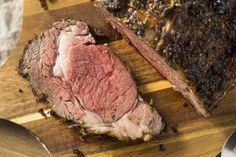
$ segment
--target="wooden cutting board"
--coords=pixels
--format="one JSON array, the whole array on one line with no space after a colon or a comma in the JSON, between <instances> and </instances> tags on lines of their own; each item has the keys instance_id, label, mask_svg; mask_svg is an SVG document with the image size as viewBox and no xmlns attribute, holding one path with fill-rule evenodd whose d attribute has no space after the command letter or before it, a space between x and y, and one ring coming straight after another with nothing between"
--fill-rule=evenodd
<instances>
[{"instance_id":1,"label":"wooden cutting board","mask_svg":"<svg viewBox=\"0 0 236 157\"><path fill-rule=\"evenodd\" d=\"M136 50L125 41L120 39L104 20L104 19L89 2L88 0L55 0L49 3L49 12L41 9L38 0L25 0L24 19L23 30L18 44L13 53L5 65L0 68L0 118L4 118L9 119L21 124L35 132L46 144L54 156L75 156L71 150L78 148L87 156L92 157L101 157L106 156L123 157L151 157L155 156L164 157L190 157L197 156L206 157L213 156L219 151L227 137L236 127L236 89L232 90L222 102L210 118L206 119L198 115L188 101L183 98L179 93L173 90L171 84L162 77ZM144 143L140 141L134 142L121 142L113 138L105 136L88 136L82 141L77 131L68 127L67 125L62 125L60 121L51 117L45 118L37 112L42 108L46 110L48 106L36 102L36 98L32 95L30 84L17 74L18 61L22 53L25 44L27 40L32 39L34 35L42 32L50 26L52 22L62 18L79 18L103 32L110 37L109 45L121 60L130 67L132 73L137 83L139 90L147 101L153 100L156 107L167 123L167 127L163 133L158 137L149 142Z\"/></svg>"}]
</instances>

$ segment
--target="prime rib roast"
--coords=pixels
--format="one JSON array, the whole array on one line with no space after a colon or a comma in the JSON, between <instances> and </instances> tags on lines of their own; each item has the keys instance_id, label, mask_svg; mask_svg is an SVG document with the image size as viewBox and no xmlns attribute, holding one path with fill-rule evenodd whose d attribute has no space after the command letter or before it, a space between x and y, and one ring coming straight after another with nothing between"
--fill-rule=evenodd
<instances>
[{"instance_id":1,"label":"prime rib roast","mask_svg":"<svg viewBox=\"0 0 236 157\"><path fill-rule=\"evenodd\" d=\"M128 69L111 51L108 46L96 44L95 40L91 34L88 25L82 21L69 19L53 23L52 27L36 37L27 44L19 64L19 71L22 76L28 79L33 89L34 94L45 101L48 101L54 111L59 115L65 118L79 123L91 133L98 134L107 134L116 137L121 140L129 140L142 139L145 141L150 140L152 136L159 134L164 125L158 112L142 99L138 93L135 83Z\"/></svg>"},{"instance_id":2,"label":"prime rib roast","mask_svg":"<svg viewBox=\"0 0 236 157\"><path fill-rule=\"evenodd\" d=\"M217 107L219 100L223 98L228 91L234 86L236 77L236 0L96 0L95 4L114 28L119 32L164 76L171 82L176 90L182 93L183 96L189 100L199 113L205 116L209 116L210 112Z\"/></svg>"}]
</instances>

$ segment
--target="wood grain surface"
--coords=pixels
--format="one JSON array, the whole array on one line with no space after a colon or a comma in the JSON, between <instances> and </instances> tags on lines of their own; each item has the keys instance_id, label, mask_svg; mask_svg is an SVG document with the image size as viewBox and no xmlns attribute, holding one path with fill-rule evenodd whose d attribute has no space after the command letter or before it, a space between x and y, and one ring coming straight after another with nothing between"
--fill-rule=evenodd
<instances>
[{"instance_id":1,"label":"wood grain surface","mask_svg":"<svg viewBox=\"0 0 236 157\"><path fill-rule=\"evenodd\" d=\"M21 124L35 132L45 143L54 156L64 156L62 157L76 156L72 150L77 148L87 156L92 157L101 157L106 156L111 157L151 157L155 156L162 157L206 157L213 156L219 151L227 137L236 127L236 89L234 89L221 101L219 106L210 118L206 119L199 116L188 102L177 92L172 89L172 85L159 74L137 51L124 40L120 39L119 35L106 23L102 15L100 15L88 0L55 0L51 3L48 2L49 6L49 11L41 9L38 0L24 0L24 19L23 30L18 44L13 53L4 66L0 68L0 118L4 118L9 119ZM81 140L81 137L76 129L72 129L67 125L63 125L60 120L51 117L45 118L37 112L42 108L49 111L49 107L44 104L36 102L36 98L32 95L30 84L18 75L17 70L18 62L23 50L26 41L32 39L35 34L39 34L49 27L52 22L64 18L77 18L82 20L95 27L107 36L107 41L109 45L114 52L130 69L138 86L139 90L147 102L153 99L156 107L167 123L167 127L163 133L149 142L144 143L140 141L132 142L121 142L113 138L105 136L98 136L90 135Z\"/></svg>"}]
</instances>

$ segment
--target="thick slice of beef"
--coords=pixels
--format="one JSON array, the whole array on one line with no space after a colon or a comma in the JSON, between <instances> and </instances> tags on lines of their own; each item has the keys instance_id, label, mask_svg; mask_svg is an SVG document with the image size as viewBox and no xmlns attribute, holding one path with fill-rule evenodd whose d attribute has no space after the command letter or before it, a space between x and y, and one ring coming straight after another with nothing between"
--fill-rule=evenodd
<instances>
[{"instance_id":1,"label":"thick slice of beef","mask_svg":"<svg viewBox=\"0 0 236 157\"><path fill-rule=\"evenodd\" d=\"M125 1L119 0L98 0L96 4L114 28L124 36L131 44L135 46L142 55L162 74L173 84L175 89L183 94L193 105L199 113L208 116L211 111L216 107L219 100L223 98L226 93L234 86L236 78L236 15L236 10L235 3L230 0L181 0L177 1L173 0L129 0Z\"/></svg>"},{"instance_id":2,"label":"thick slice of beef","mask_svg":"<svg viewBox=\"0 0 236 157\"><path fill-rule=\"evenodd\" d=\"M142 99L137 92L137 88L133 79L126 67L111 51L107 46L101 45L96 45L94 39L90 33L87 24L83 22L74 20L64 20L59 22L54 23L52 27L29 42L25 48L23 57L20 59L19 70L21 75L26 77L31 83L34 93L38 96L42 96L47 99L54 111L61 116L82 124L89 132L97 134L107 134L116 137L121 140L129 140L142 139L145 141L150 140L153 135L158 135L164 126L160 117L157 111L145 102Z\"/></svg>"}]
</instances>

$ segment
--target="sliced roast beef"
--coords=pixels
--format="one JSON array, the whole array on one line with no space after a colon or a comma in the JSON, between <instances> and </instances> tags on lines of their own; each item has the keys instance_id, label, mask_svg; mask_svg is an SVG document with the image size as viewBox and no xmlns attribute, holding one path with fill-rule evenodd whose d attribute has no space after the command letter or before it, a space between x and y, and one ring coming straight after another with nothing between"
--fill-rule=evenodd
<instances>
[{"instance_id":1,"label":"sliced roast beef","mask_svg":"<svg viewBox=\"0 0 236 157\"><path fill-rule=\"evenodd\" d=\"M219 100L223 98L226 93L234 86L236 77L236 9L234 1L228 0L181 0L177 1L173 0L129 0L125 1L119 0L98 0L96 4L114 28L136 47L141 54L162 74L173 84L176 90L180 92L191 102L198 112L206 116L216 107Z\"/></svg>"},{"instance_id":2,"label":"sliced roast beef","mask_svg":"<svg viewBox=\"0 0 236 157\"><path fill-rule=\"evenodd\" d=\"M153 135L158 135L164 126L158 112L144 101L139 95L134 81L126 66L115 56L107 46L101 45L96 45L94 39L89 31L88 25L84 22L73 20L65 20L54 23L52 27L29 42L25 48L23 56L20 61L19 68L20 74L28 79L32 86L34 93L40 97L46 98L54 111L61 116L82 124L89 132L97 134L107 134L116 137L121 140L133 140L137 139L150 140Z\"/></svg>"}]
</instances>

